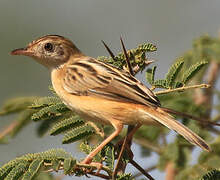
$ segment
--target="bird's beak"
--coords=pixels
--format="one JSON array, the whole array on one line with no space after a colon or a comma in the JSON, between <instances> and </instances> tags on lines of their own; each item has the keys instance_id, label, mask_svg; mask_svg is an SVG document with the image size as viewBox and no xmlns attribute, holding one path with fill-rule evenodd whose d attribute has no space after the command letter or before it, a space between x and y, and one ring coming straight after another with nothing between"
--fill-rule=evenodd
<instances>
[{"instance_id":1,"label":"bird's beak","mask_svg":"<svg viewBox=\"0 0 220 180\"><path fill-rule=\"evenodd\" d=\"M19 55L32 56L33 54L33 53L30 49L26 48L18 48L20 49L16 49L11 52L11 55Z\"/></svg>"}]
</instances>

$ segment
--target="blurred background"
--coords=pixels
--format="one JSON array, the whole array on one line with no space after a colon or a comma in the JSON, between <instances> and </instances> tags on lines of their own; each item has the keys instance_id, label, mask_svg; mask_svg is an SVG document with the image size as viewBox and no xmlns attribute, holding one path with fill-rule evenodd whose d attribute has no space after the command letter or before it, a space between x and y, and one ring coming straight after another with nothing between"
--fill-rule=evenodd
<instances>
[{"instance_id":1,"label":"blurred background","mask_svg":"<svg viewBox=\"0 0 220 180\"><path fill-rule=\"evenodd\" d=\"M1 51L0 64L0 82L1 86L0 101L1 106L6 99L18 96L26 96L30 95L45 96L49 95L50 75L46 69L29 58L25 57L12 57L9 52L16 48L24 47L29 42L41 36L49 34L55 34L62 35L70 39L86 54L93 57L108 55L101 42L103 40L114 50L115 54L120 51L120 43L119 39L122 35L127 48L134 48L139 44L143 42L150 42L154 44L158 47L158 51L149 56L156 60L155 64L158 65L157 78L163 77L173 60L192 47L192 40L204 34L208 34L217 37L220 26L220 1L216 0L208 1L204 0L196 1L187 0L183 1L171 0L162 1L146 0L133 1L133 0L108 1L98 0L62 0L40 0L36 1L32 0L27 1L23 0L16 1L8 0L0 0L0 20L1 24L0 33L0 47ZM50 148L56 148L61 147L72 153L79 158L83 157L77 149L75 144L69 145L61 145L61 137L51 137L48 135L42 138L37 138L35 129L38 123L33 123L7 145L0 145L0 166L9 160L29 152L32 153L46 150ZM150 158L142 159L136 155L135 159L144 167L151 166L157 158L156 155ZM0 117L0 130L10 123L13 117ZM161 172L156 170L149 173L156 179L162 179L166 176ZM140 149L134 144L132 147L135 153L140 154ZM138 79L143 80L145 76L144 74L138 74ZM129 166L128 171L136 172L136 170ZM71 179L70 177L66 177L65 180Z\"/></svg>"}]
</instances>

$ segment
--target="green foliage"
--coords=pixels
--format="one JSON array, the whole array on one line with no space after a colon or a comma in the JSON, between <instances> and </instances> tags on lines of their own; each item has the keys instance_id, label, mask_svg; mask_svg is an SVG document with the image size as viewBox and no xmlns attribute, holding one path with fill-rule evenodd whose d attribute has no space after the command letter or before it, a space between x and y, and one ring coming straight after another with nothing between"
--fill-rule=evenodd
<instances>
[{"instance_id":1,"label":"green foliage","mask_svg":"<svg viewBox=\"0 0 220 180\"><path fill-rule=\"evenodd\" d=\"M155 67L154 65L152 69L150 68L147 69L146 74L146 78L149 83L149 84L153 85L155 83L154 80L155 73L156 69L156 65Z\"/></svg>"},{"instance_id":2,"label":"green foliage","mask_svg":"<svg viewBox=\"0 0 220 180\"><path fill-rule=\"evenodd\" d=\"M85 141L81 143L80 146L80 150L86 154L88 154L98 146L94 146L92 147L87 143L89 142ZM99 152L94 158L93 161L96 162L101 162L102 161L104 156L106 155L101 153L103 152Z\"/></svg>"},{"instance_id":3,"label":"green foliage","mask_svg":"<svg viewBox=\"0 0 220 180\"><path fill-rule=\"evenodd\" d=\"M41 153L27 154L10 161L4 165L0 168L0 179L4 179L9 180L15 179L30 180L34 178L38 173L40 169L43 169L44 171L53 169L54 165L53 163L59 161L60 167L58 168L64 169L64 172L72 173L72 171L76 163L76 161L70 154L66 152L62 149L52 149ZM68 164L64 162L68 160ZM65 164L65 166L63 165L61 164Z\"/></svg>"},{"instance_id":4,"label":"green foliage","mask_svg":"<svg viewBox=\"0 0 220 180\"><path fill-rule=\"evenodd\" d=\"M117 180L134 180L134 178L132 178L132 174L128 173L129 174L123 174L117 177Z\"/></svg>"},{"instance_id":5,"label":"green foliage","mask_svg":"<svg viewBox=\"0 0 220 180\"><path fill-rule=\"evenodd\" d=\"M158 137L159 138L161 133L162 127L152 126L142 126L142 128L141 126L135 134L134 137L142 137L147 140L148 140L153 143L158 141Z\"/></svg>"},{"instance_id":6,"label":"green foliage","mask_svg":"<svg viewBox=\"0 0 220 180\"><path fill-rule=\"evenodd\" d=\"M203 61L199 62L190 66L188 70L184 73L182 78L178 78L178 76L181 76L181 70L183 67L184 62L183 60L179 60L173 64L168 71L167 75L166 75L165 79L154 80L155 78L155 76L156 66L155 66L151 69L152 68L148 68L146 72L146 78L149 84L150 84L155 88L173 89L178 88L183 86L192 79L197 72L206 64L209 62ZM181 80L176 80L177 78Z\"/></svg>"},{"instance_id":7,"label":"green foliage","mask_svg":"<svg viewBox=\"0 0 220 180\"><path fill-rule=\"evenodd\" d=\"M181 61L178 61L171 66L166 76L166 79L168 87L172 87L173 84L176 79L177 76L179 71L180 71L183 65L184 61L183 60L179 60Z\"/></svg>"},{"instance_id":8,"label":"green foliage","mask_svg":"<svg viewBox=\"0 0 220 180\"><path fill-rule=\"evenodd\" d=\"M67 111L71 111L62 103L56 103L58 104L54 104L44 107L43 107L38 111L33 114L31 118L35 121L47 119L53 117L61 116L63 114L61 113L66 113Z\"/></svg>"},{"instance_id":9,"label":"green foliage","mask_svg":"<svg viewBox=\"0 0 220 180\"><path fill-rule=\"evenodd\" d=\"M9 128L11 129L10 133L0 136L0 143L7 143L8 141L8 136L13 137L17 135L17 133L21 131L23 127L30 123L31 122L31 118L30 118L34 111L35 110L28 109L28 108L33 102L33 101L37 99L37 97L32 97L22 97L10 99L5 102L0 112L0 116L13 114L17 114L17 115L14 121Z\"/></svg>"},{"instance_id":10,"label":"green foliage","mask_svg":"<svg viewBox=\"0 0 220 180\"><path fill-rule=\"evenodd\" d=\"M189 71L186 71L183 75L183 81L182 79L183 84L186 84L191 78L192 80L192 78L202 67L208 63L207 61L202 61L200 62L199 62L191 66L188 70Z\"/></svg>"},{"instance_id":11,"label":"green foliage","mask_svg":"<svg viewBox=\"0 0 220 180\"><path fill-rule=\"evenodd\" d=\"M8 114L20 112L27 109L27 107L33 103L33 101L37 99L39 97L34 97L30 96L32 97L21 97L10 99L6 101L1 109L0 114L1 115L6 115Z\"/></svg>"},{"instance_id":12,"label":"green foliage","mask_svg":"<svg viewBox=\"0 0 220 180\"><path fill-rule=\"evenodd\" d=\"M146 63L148 59L146 55L147 52L153 52L157 50L156 46L150 43L144 43L140 45L135 49L132 49L127 51L131 65L133 66L131 67L136 67L136 66L142 70L146 67ZM115 55L114 61L112 58L108 57L106 57L102 56L97 58L99 60L103 62L111 64L119 68L120 69L126 69L126 67L127 67L125 58L124 53L119 53L116 57Z\"/></svg>"},{"instance_id":13,"label":"green foliage","mask_svg":"<svg viewBox=\"0 0 220 180\"><path fill-rule=\"evenodd\" d=\"M55 135L59 134L68 130L82 125L85 124L84 120L82 120L79 116L75 115L71 116L71 117L58 122L51 128L50 133L51 135Z\"/></svg>"},{"instance_id":14,"label":"green foliage","mask_svg":"<svg viewBox=\"0 0 220 180\"><path fill-rule=\"evenodd\" d=\"M190 145L188 145L184 146L183 142L181 145L181 140L177 139L174 143L170 143L166 148L164 148L159 160L158 167L159 169L163 170L166 166L168 162L173 162L175 164L176 168L181 169L185 168L189 159L189 151L188 147L192 146Z\"/></svg>"},{"instance_id":15,"label":"green foliage","mask_svg":"<svg viewBox=\"0 0 220 180\"><path fill-rule=\"evenodd\" d=\"M113 146L108 145L107 148L106 146L104 150L103 148L103 150L105 154L104 155L107 168L108 167L110 167L108 168L112 170L114 169L115 155L115 150Z\"/></svg>"},{"instance_id":16,"label":"green foliage","mask_svg":"<svg viewBox=\"0 0 220 180\"><path fill-rule=\"evenodd\" d=\"M201 180L216 180L220 179L220 171L215 169L210 171L206 174L202 176L204 177L201 178Z\"/></svg>"},{"instance_id":17,"label":"green foliage","mask_svg":"<svg viewBox=\"0 0 220 180\"><path fill-rule=\"evenodd\" d=\"M62 141L65 144L71 143L79 140L82 139L86 138L95 133L94 128L87 124L84 125L80 126L73 129L65 133L64 137Z\"/></svg>"}]
</instances>

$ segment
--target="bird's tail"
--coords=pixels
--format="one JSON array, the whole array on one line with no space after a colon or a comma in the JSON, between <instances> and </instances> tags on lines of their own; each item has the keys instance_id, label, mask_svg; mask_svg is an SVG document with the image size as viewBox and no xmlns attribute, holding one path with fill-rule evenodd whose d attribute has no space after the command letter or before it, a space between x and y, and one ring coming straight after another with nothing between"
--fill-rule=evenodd
<instances>
[{"instance_id":1,"label":"bird's tail","mask_svg":"<svg viewBox=\"0 0 220 180\"><path fill-rule=\"evenodd\" d=\"M175 120L172 116L159 107L158 108L154 108L146 107L145 113L152 118L158 122L162 124L170 129L175 131L182 136L191 143L197 145L203 149L207 151L211 151L211 149L207 143L201 138L196 134L193 132L188 128L179 122Z\"/></svg>"}]
</instances>

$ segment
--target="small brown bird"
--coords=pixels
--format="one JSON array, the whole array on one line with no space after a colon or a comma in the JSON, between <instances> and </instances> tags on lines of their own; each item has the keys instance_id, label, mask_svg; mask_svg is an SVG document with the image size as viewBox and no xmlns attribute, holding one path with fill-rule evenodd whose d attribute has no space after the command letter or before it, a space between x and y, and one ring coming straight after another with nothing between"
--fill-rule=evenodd
<instances>
[{"instance_id":1,"label":"small brown bird","mask_svg":"<svg viewBox=\"0 0 220 180\"><path fill-rule=\"evenodd\" d=\"M143 124L147 125L152 124L162 124L178 133L190 142L200 147L205 150L210 151L210 147L206 143L206 142L188 128L177 121L160 107L160 102L153 92L145 86L138 80L129 73L85 55L69 40L61 36L55 35L49 35L40 38L32 42L25 48L17 49L11 52L12 55L25 55L34 58L35 60L50 69L53 87L58 95L68 107L85 119L89 121L92 121L104 124L111 124L116 130L107 138L94 150L86 157L83 163L90 163L95 155L108 143L120 133L124 125L134 125L139 126Z\"/></svg>"}]
</instances>

